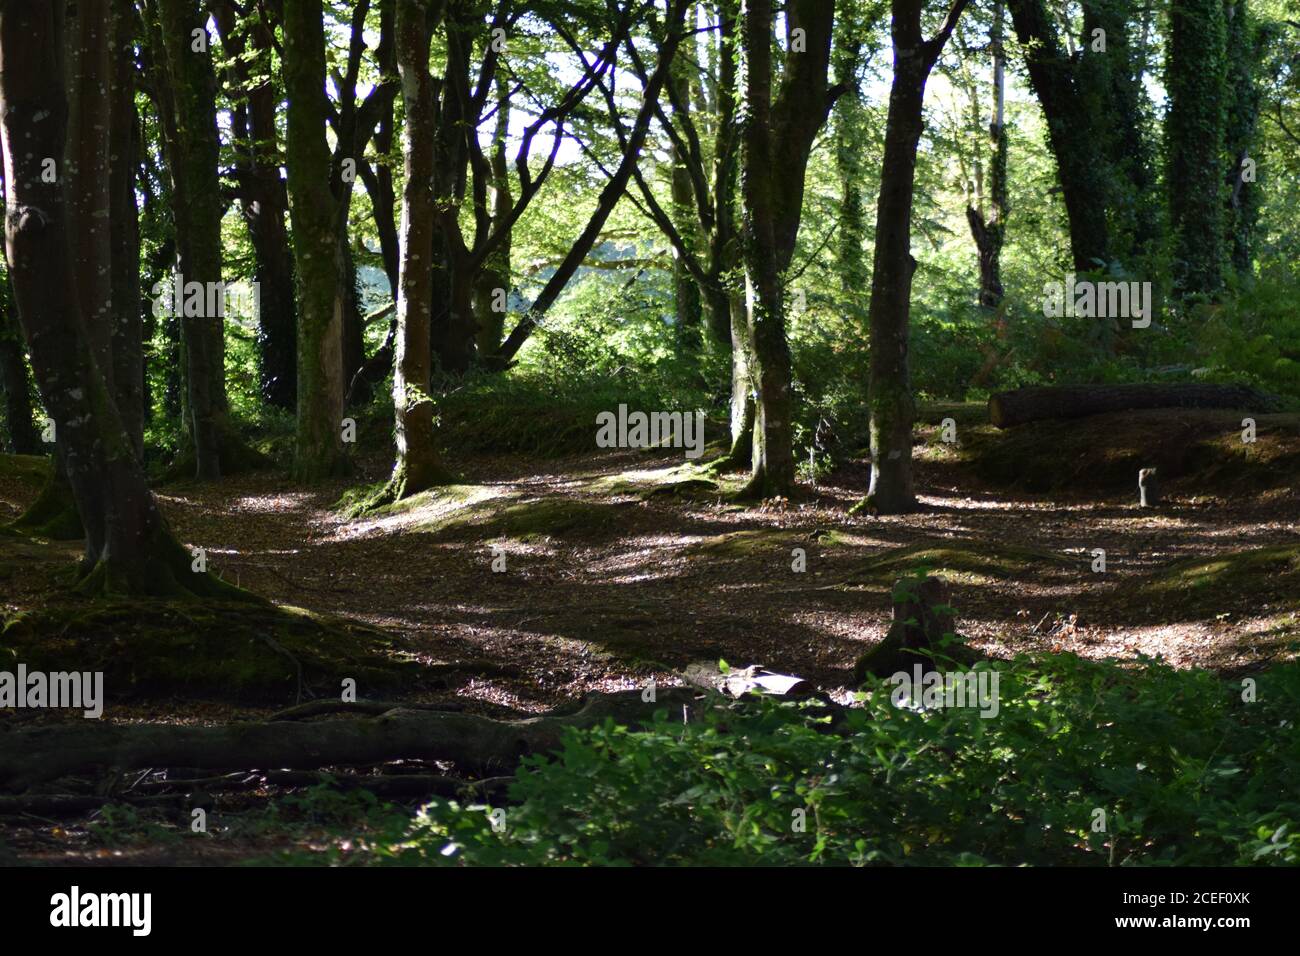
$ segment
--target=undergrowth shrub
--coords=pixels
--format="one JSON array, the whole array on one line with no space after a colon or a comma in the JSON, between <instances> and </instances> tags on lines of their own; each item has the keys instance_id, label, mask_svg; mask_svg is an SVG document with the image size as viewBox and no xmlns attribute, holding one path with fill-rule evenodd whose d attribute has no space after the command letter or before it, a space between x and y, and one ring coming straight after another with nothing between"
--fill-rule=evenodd
<instances>
[{"instance_id":1,"label":"undergrowth shrub","mask_svg":"<svg viewBox=\"0 0 1300 956\"><path fill-rule=\"evenodd\" d=\"M893 706L887 681L875 682L837 728L821 704L757 700L712 711L691 725L663 712L648 729L632 731L612 724L568 735L559 753L526 759L511 786L504 827L494 830L489 807L434 799L407 825L364 842L337 858L350 863L432 865L599 864L1104 865L1259 865L1300 863L1300 732L1300 664L1289 663L1257 676L1256 700L1244 703L1242 684L1144 659L1130 664L1057 655L997 663L1001 706L995 718L983 719L975 707L913 711Z\"/></svg>"}]
</instances>

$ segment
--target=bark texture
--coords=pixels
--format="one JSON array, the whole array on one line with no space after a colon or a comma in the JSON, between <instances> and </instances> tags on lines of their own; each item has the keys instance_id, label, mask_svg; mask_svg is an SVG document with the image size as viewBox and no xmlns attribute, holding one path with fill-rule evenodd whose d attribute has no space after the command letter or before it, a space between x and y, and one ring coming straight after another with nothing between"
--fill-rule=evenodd
<instances>
[{"instance_id":1,"label":"bark texture","mask_svg":"<svg viewBox=\"0 0 1300 956\"><path fill-rule=\"evenodd\" d=\"M327 119L325 41L321 0L284 0L284 80L288 97L286 165L296 271L298 311L297 348L297 432L293 473L298 480L313 481L347 471L341 433L344 404L342 263L337 229L336 203L330 187L331 156L326 140Z\"/></svg>"}]
</instances>

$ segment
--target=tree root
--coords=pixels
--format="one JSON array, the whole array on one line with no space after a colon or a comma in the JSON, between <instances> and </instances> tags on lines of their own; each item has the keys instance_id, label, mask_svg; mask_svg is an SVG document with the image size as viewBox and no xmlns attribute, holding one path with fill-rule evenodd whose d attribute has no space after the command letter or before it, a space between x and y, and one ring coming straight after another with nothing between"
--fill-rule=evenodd
<instances>
[{"instance_id":1,"label":"tree root","mask_svg":"<svg viewBox=\"0 0 1300 956\"><path fill-rule=\"evenodd\" d=\"M25 535L61 541L82 539L86 536L69 482L59 474L53 471L31 506L7 527Z\"/></svg>"}]
</instances>

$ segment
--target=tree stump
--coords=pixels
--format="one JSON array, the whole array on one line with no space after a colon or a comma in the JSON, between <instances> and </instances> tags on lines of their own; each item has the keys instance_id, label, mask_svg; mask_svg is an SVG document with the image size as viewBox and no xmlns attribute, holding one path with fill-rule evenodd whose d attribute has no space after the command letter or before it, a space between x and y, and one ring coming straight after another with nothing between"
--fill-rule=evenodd
<instances>
[{"instance_id":1,"label":"tree stump","mask_svg":"<svg viewBox=\"0 0 1300 956\"><path fill-rule=\"evenodd\" d=\"M908 577L896 582L893 591L893 613L892 624L884 639L859 659L854 668L855 681L860 685L870 676L886 677L901 671L911 673L916 664L921 664L923 674L937 669L931 657L917 651L935 651L953 655L954 648L941 647L944 635L955 634L955 623L948 601L948 588L941 579Z\"/></svg>"},{"instance_id":2,"label":"tree stump","mask_svg":"<svg viewBox=\"0 0 1300 956\"><path fill-rule=\"evenodd\" d=\"M1139 501L1140 507L1153 507L1160 503L1160 492L1156 468L1147 468L1139 470Z\"/></svg>"}]
</instances>

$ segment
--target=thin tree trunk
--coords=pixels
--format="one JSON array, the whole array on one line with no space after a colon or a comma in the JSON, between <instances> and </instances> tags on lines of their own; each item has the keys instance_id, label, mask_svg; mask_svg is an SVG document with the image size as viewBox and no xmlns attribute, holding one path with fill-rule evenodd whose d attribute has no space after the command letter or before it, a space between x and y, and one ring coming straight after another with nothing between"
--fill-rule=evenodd
<instances>
[{"instance_id":1,"label":"thin tree trunk","mask_svg":"<svg viewBox=\"0 0 1300 956\"><path fill-rule=\"evenodd\" d=\"M476 349L480 361L493 357L500 347L504 332L505 310L501 307L511 291L511 237L508 233L499 246L484 264L475 282L475 307L478 327ZM510 112L509 92L505 75L497 74L497 113L490 164L492 179L492 228L505 228L513 205L506 151Z\"/></svg>"},{"instance_id":2,"label":"thin tree trunk","mask_svg":"<svg viewBox=\"0 0 1300 956\"><path fill-rule=\"evenodd\" d=\"M927 79L967 0L956 0L940 32L927 42L921 30L922 0L894 0L892 29L894 68L887 118L882 178L878 203L869 324L870 340L868 405L870 418L871 478L865 506L881 514L903 513L916 509L911 463L913 422L915 415L908 355L910 323L910 293L916 263L909 250L917 147L924 128L922 110Z\"/></svg>"},{"instance_id":3,"label":"thin tree trunk","mask_svg":"<svg viewBox=\"0 0 1300 956\"><path fill-rule=\"evenodd\" d=\"M986 213L982 196L977 195L976 204L967 207L967 219L977 248L980 279L979 304L987 309L997 309L1005 295L1001 279L1001 253L1005 231L1005 219L1008 209L1008 140L1004 117L1005 101L1004 6L1000 0L995 5L990 40L994 59L993 108L988 132L992 154L991 164L989 208ZM978 126L979 112L976 91L972 86L972 109Z\"/></svg>"},{"instance_id":4,"label":"thin tree trunk","mask_svg":"<svg viewBox=\"0 0 1300 956\"><path fill-rule=\"evenodd\" d=\"M751 348L745 299L741 294L728 297L731 331L731 372L730 427L731 445L728 455L719 463L720 467L748 467L752 464L755 414L755 394L750 372L751 363Z\"/></svg>"},{"instance_id":5,"label":"thin tree trunk","mask_svg":"<svg viewBox=\"0 0 1300 956\"><path fill-rule=\"evenodd\" d=\"M297 437L293 473L298 480L310 481L345 472L347 464L342 444L344 389L342 355L343 307L337 205L330 187L331 158L326 140L325 41L322 0L284 0L284 75L288 104L286 162L298 295L298 362Z\"/></svg>"}]
</instances>

